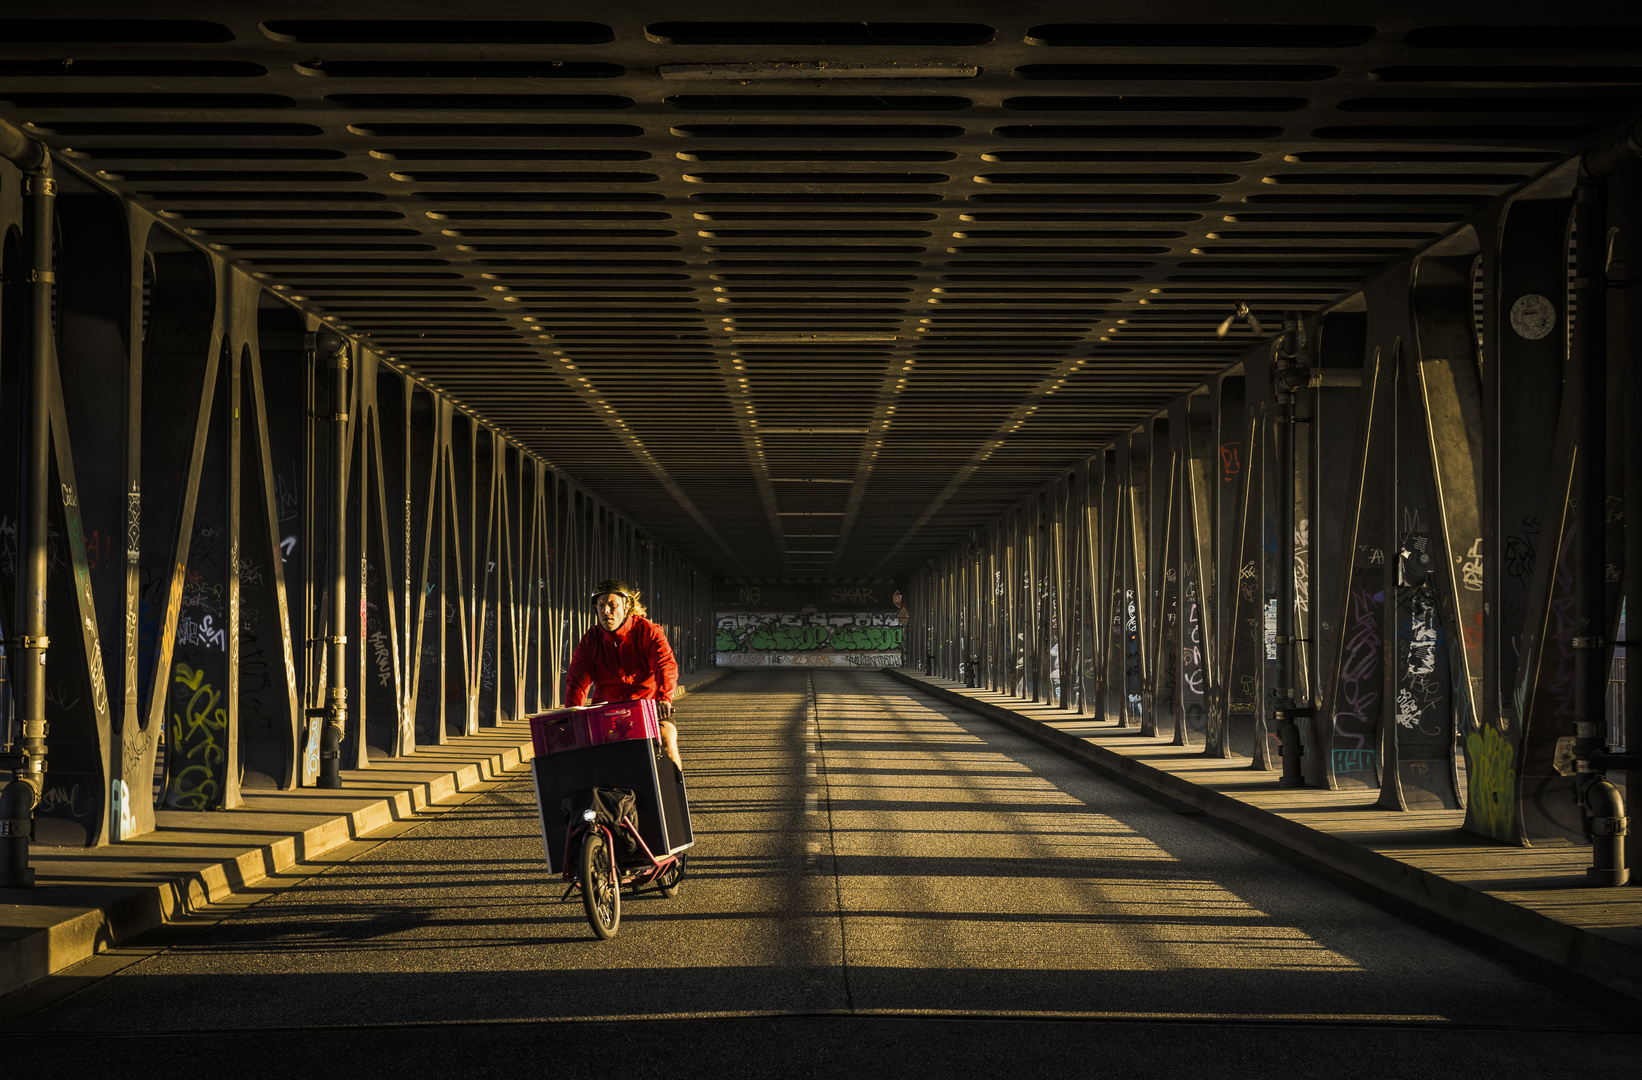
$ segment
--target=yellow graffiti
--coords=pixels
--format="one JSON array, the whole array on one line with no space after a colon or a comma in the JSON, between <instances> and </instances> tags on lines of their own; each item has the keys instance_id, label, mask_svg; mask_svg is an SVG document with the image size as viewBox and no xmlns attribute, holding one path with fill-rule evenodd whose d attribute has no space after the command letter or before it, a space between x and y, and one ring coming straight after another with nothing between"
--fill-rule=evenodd
<instances>
[{"instance_id":1,"label":"yellow graffiti","mask_svg":"<svg viewBox=\"0 0 1642 1080\"><path fill-rule=\"evenodd\" d=\"M173 680L193 692L182 714L173 713L169 736L173 761L188 763L172 777L167 801L169 805L183 809L204 810L214 803L221 787L215 771L226 759L225 749L219 742L219 736L227 731L227 709L218 707L222 695L203 679L206 674L183 663L177 663Z\"/></svg>"},{"instance_id":2,"label":"yellow graffiti","mask_svg":"<svg viewBox=\"0 0 1642 1080\"><path fill-rule=\"evenodd\" d=\"M1470 816L1473 827L1491 837L1504 841L1516 841L1516 811L1514 759L1515 749L1509 740L1494 727L1484 727L1467 735L1466 746Z\"/></svg>"}]
</instances>

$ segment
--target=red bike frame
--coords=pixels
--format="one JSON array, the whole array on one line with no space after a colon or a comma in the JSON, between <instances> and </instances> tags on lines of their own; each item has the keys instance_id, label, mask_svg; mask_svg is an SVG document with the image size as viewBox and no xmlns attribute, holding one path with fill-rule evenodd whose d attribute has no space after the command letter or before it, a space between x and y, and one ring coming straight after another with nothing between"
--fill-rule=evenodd
<instances>
[{"instance_id":1,"label":"red bike frame","mask_svg":"<svg viewBox=\"0 0 1642 1080\"><path fill-rule=\"evenodd\" d=\"M678 855L668 855L658 860L643 839L630 817L624 816L616 827L630 834L649 863L649 867L612 865L613 875L621 886L643 886L653 882L680 860ZM577 870L569 858L573 840L596 828L603 833L614 865L615 849L611 827L601 825L590 825L583 822L567 825L564 864L562 876L571 881L573 888L581 886L576 879Z\"/></svg>"}]
</instances>

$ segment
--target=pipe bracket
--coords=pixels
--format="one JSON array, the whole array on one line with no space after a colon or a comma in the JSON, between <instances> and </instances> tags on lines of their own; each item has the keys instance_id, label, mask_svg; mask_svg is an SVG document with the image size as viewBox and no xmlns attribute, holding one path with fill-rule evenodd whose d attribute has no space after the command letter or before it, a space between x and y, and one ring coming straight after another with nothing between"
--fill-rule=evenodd
<instances>
[{"instance_id":1,"label":"pipe bracket","mask_svg":"<svg viewBox=\"0 0 1642 1080\"><path fill-rule=\"evenodd\" d=\"M1590 817L1590 830L1593 835L1604 836L1624 836L1628 834L1628 816L1618 817Z\"/></svg>"}]
</instances>

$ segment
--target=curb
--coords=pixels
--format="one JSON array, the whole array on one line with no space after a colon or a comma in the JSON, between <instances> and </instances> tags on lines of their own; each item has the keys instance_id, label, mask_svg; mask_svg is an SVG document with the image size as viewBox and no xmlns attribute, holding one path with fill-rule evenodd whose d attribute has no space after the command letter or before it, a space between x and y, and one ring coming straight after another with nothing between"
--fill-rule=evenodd
<instances>
[{"instance_id":1,"label":"curb","mask_svg":"<svg viewBox=\"0 0 1642 1080\"><path fill-rule=\"evenodd\" d=\"M332 851L390 825L410 819L424 809L500 777L530 758L531 739L524 721L506 721L478 736L510 744L298 832L253 845L238 854L150 885L53 885L47 873L42 883L67 901L59 908L16 902L39 896L38 888L0 890L8 902L0 901L0 996L81 962L142 933L166 925ZM715 669L676 691L675 700L730 676L734 669ZM46 909L33 924L20 922L25 906ZM371 779L371 770L345 771L347 780ZM63 894L83 896L78 903Z\"/></svg>"},{"instance_id":2,"label":"curb","mask_svg":"<svg viewBox=\"0 0 1642 1080\"><path fill-rule=\"evenodd\" d=\"M1086 765L1217 817L1473 933L1477 933L1629 997L1642 999L1642 949L1550 917L1333 835L1327 834L1026 717L990 702L979 701L900 669L883 669L886 674L933 697L985 717Z\"/></svg>"},{"instance_id":3,"label":"curb","mask_svg":"<svg viewBox=\"0 0 1642 1080\"><path fill-rule=\"evenodd\" d=\"M133 887L107 900L89 895L82 906L48 913L46 925L5 928L24 932L0 945L0 995L9 992L78 963L142 933L186 917L245 888L251 887L391 824L411 818L425 808L494 779L523 761L529 745L528 731L518 721L496 727L497 735L507 735L509 726L526 730L520 744L485 756L295 833L247 848L238 855L185 872L169 880ZM121 885L57 888L89 894L122 887ZM15 897L37 891L33 890L4 890ZM48 873L41 884L52 887Z\"/></svg>"}]
</instances>

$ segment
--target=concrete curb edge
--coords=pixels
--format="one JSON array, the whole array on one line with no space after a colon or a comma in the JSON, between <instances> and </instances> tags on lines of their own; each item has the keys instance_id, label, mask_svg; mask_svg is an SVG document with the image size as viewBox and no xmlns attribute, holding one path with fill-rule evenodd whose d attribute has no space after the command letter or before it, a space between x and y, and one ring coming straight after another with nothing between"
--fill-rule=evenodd
<instances>
[{"instance_id":1,"label":"concrete curb edge","mask_svg":"<svg viewBox=\"0 0 1642 1080\"><path fill-rule=\"evenodd\" d=\"M234 857L204 866L171 880L137 887L103 907L86 909L62 921L0 944L0 995L7 994L89 958L146 931L158 928L351 842L369 837L372 832L410 817L429 806L497 778L527 759L528 735L520 743L453 769L292 835L251 847ZM675 700L729 677L736 669L723 667L695 681L692 687L679 686Z\"/></svg>"}]
</instances>

